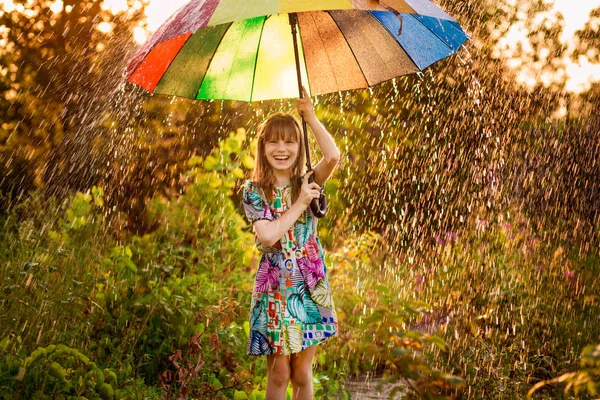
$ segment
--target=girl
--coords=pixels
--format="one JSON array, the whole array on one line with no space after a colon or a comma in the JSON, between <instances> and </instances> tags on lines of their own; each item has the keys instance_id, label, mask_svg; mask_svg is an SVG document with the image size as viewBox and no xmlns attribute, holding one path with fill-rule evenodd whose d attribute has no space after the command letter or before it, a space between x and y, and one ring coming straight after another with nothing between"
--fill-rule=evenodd
<instances>
[{"instance_id":1,"label":"girl","mask_svg":"<svg viewBox=\"0 0 600 400\"><path fill-rule=\"evenodd\" d=\"M332 138L317 119L308 92L303 88L304 98L297 101L298 111L309 125L319 144L323 157L310 172L301 177L305 159L301 128L296 118L286 113L272 114L258 126L256 163L252 180L244 184L243 205L247 216L253 225L257 247L262 254L255 280L251 306L250 327L247 349L248 355L266 355L268 368L266 400L285 400L288 383L291 379L294 400L312 399L312 361L317 345L337 334L337 318L328 281L322 246L316 234L317 222L309 206L311 201L320 197L320 189L337 165L340 155ZM314 183L308 183L308 177L314 174Z\"/></svg>"}]
</instances>

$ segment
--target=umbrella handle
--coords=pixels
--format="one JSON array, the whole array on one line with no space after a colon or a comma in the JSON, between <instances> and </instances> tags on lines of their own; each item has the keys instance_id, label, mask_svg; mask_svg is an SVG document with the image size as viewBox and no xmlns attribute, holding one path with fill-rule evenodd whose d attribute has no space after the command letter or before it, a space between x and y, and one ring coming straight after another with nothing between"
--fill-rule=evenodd
<instances>
[{"instance_id":1,"label":"umbrella handle","mask_svg":"<svg viewBox=\"0 0 600 400\"><path fill-rule=\"evenodd\" d=\"M298 85L299 97L303 98L302 84L299 60L299 53L297 39L297 27L298 21L296 13L290 13L289 17L292 33L294 48ZM318 218L322 218L325 216L327 208L327 201L325 196L322 191L322 187L320 197L321 198L312 200L310 206L314 216ZM308 144L307 127L306 121L302 115L302 125L304 140L306 160L307 172L311 171L310 153ZM309 178L309 183L315 182L312 174Z\"/></svg>"},{"instance_id":2,"label":"umbrella handle","mask_svg":"<svg viewBox=\"0 0 600 400\"><path fill-rule=\"evenodd\" d=\"M319 218L323 218L326 214L327 210L327 200L325 194L323 193L323 189L322 187L319 199L313 199L310 204L311 210L315 217ZM309 183L314 182L314 178L312 174L308 179Z\"/></svg>"}]
</instances>

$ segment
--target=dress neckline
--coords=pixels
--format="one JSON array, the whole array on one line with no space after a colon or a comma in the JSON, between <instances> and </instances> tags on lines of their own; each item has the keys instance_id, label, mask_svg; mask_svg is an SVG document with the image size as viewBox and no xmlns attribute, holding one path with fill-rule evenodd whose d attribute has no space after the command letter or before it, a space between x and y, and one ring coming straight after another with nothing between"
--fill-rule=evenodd
<instances>
[{"instance_id":1,"label":"dress neckline","mask_svg":"<svg viewBox=\"0 0 600 400\"><path fill-rule=\"evenodd\" d=\"M292 184L290 183L287 184L282 186L276 186L275 189L283 189L289 187L291 187Z\"/></svg>"}]
</instances>

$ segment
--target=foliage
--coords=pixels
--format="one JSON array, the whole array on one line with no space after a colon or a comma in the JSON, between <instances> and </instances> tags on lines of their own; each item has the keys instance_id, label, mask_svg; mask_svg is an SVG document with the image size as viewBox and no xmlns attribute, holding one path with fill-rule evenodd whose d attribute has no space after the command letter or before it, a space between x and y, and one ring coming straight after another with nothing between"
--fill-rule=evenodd
<instances>
[{"instance_id":1,"label":"foliage","mask_svg":"<svg viewBox=\"0 0 600 400\"><path fill-rule=\"evenodd\" d=\"M103 189L94 187L89 193L76 193L59 217L34 207L39 199L35 196L6 213L2 235L2 257L8 267L1 272L4 285L0 300L5 311L1 317L4 359L3 369L10 377L21 364L27 367L26 354L33 345L60 346L60 354L68 353L90 361L91 371L101 364L117 374L119 385L114 390L134 390L142 379L152 385L169 363L169 356L192 338L202 342L204 333L213 346L203 349L204 370L212 372L201 376L208 381L227 381L229 375L253 369L239 363L245 337L239 303L248 304L251 288L247 274L254 255L252 235L244 230L245 222L230 197L237 180L233 175L206 169L191 159L188 190L174 202L159 196L152 200L149 216L157 227L150 235L114 238L109 234L114 230L118 232L123 217L119 212L110 216L103 199ZM8 392L27 397L38 391L44 394L88 390L75 381L88 370L81 366L69 371L70 366L56 361L51 370L65 369L67 383L47 385L44 379L46 373L43 367L29 369L25 380ZM213 318L206 307L226 307L218 314L219 326L211 330L206 323ZM238 132L224 146L243 141L243 132ZM243 151L229 148L222 152L235 159ZM44 311L31 320L31 309ZM140 395L151 390L142 386L136 393ZM215 149L213 157L221 157L220 149ZM240 382L234 390L243 389ZM227 397L232 389L222 394ZM229 346L220 345L224 340Z\"/></svg>"},{"instance_id":2,"label":"foliage","mask_svg":"<svg viewBox=\"0 0 600 400\"><path fill-rule=\"evenodd\" d=\"M101 94L90 89L99 82L113 82L119 68L104 57L110 55L118 59L124 57L124 47L113 46L109 51L105 50L112 39L133 40L132 27L143 18L143 10L127 13L121 12L117 17L124 24L107 33L99 29L100 24L113 20L113 14L103 7L103 1L85 2L66 0L58 3L44 0L18 1L0 5L0 107L2 118L0 129L0 169L3 179L0 186L4 192L24 193L34 188L46 187L54 192L62 192L61 187L82 190L93 185L101 163L88 157L93 151L100 132L84 129L90 125L91 111L103 106L111 94L107 91Z\"/></svg>"},{"instance_id":3,"label":"foliage","mask_svg":"<svg viewBox=\"0 0 600 400\"><path fill-rule=\"evenodd\" d=\"M528 399L532 399L532 394L544 386L556 383L567 383L564 391L567 395L571 389L576 397L580 399L580 394L587 392L591 396L597 395L600 389L600 345L591 345L584 348L581 354L580 369L579 371L564 374L556 378L539 382L530 389L528 393Z\"/></svg>"},{"instance_id":4,"label":"foliage","mask_svg":"<svg viewBox=\"0 0 600 400\"><path fill-rule=\"evenodd\" d=\"M551 233L533 231L526 217L514 210L498 215L496 222L481 217L469 221L469 229L461 232L449 232L442 238L437 238L430 259L416 262L422 266L416 272L418 279L415 285L421 299L433 305L435 310L428 319L428 324L442 330L452 351L448 353L431 352L438 362L465 377L471 395L493 399L524 397L530 385L559 376L573 364L580 349L600 335L600 328L593 321L600 312L598 293L600 266L597 253L585 251L585 243L558 243L545 240ZM553 398L562 398L559 392L548 386L548 391Z\"/></svg>"},{"instance_id":5,"label":"foliage","mask_svg":"<svg viewBox=\"0 0 600 400\"><path fill-rule=\"evenodd\" d=\"M128 236L122 229L126 215L110 210L101 187L75 194L63 206L34 193L0 215L4 229L0 233L1 282L0 304L6 312L0 315L0 395L7 398L40 398L77 393L110 397L109 385L118 398L264 398L265 363L252 361L245 355L252 276L257 262L252 235L240 208L237 190L252 163L252 145L244 130L237 130L206 156L191 157L187 165L184 193L170 197L157 194L148 204L147 223L153 230L141 236ZM482 208L460 231L449 232L426 243L418 254L397 252L382 234L370 231L351 234L325 254L339 321L339 337L326 342L316 354L315 393L319 398L349 398L345 380L376 374L390 394L410 398L452 398L470 394L476 398L522 398L534 384L535 392L557 398L566 395L553 384L572 379L571 390L582 395L585 376L593 377L595 364L584 363L578 373L570 370L578 352L600 334L592 319L598 315L598 258L585 244L573 240L553 241L551 232L537 231L524 214L516 210L495 215ZM319 224L319 228L329 234L331 225ZM581 360L589 360L587 349Z\"/></svg>"},{"instance_id":6,"label":"foliage","mask_svg":"<svg viewBox=\"0 0 600 400\"><path fill-rule=\"evenodd\" d=\"M175 349L184 346L190 338L206 329L197 314L209 304L226 304L228 298L242 304L249 303L249 283L245 276L249 271L238 266L247 266L254 257L252 236L242 228L246 226L229 196L237 180L233 175L218 172L197 158L191 158L188 176L189 184L184 194L172 200L157 195L148 206L149 224L158 227L152 232L141 237L133 236L128 246L116 246L104 260L105 271L120 271L107 277L107 284L98 291L98 303L114 317L97 320L99 332L102 336L117 330L125 340L131 343L129 356L138 361L147 357L159 361L143 364L140 372L151 382L168 364L167 359ZM234 370L240 366L230 347L219 347L219 352L212 351L210 357L205 357L206 368L220 368ZM242 343L241 330L227 324L228 329L212 333ZM214 149L213 157L221 157L225 153L229 159L238 157L238 151ZM235 141L243 141L242 133L230 137Z\"/></svg>"},{"instance_id":7,"label":"foliage","mask_svg":"<svg viewBox=\"0 0 600 400\"><path fill-rule=\"evenodd\" d=\"M197 314L196 321L203 323L202 331L194 334L188 344L188 350L183 354L180 350L176 350L169 358L174 370L168 369L161 373L159 379L162 389L162 399L169 399L174 398L181 399L196 398L227 399L225 390L234 388L234 399L248 399L246 392L258 393L253 387L253 383L249 380L250 376L249 371L241 371L231 374L224 374L225 378L218 379L216 375L211 369L203 368L205 364L204 358L205 354L213 354L218 351L222 357L223 352L218 333L207 334L212 324L218 321L221 328L227 328L236 316L236 302L221 302L218 306L209 306ZM211 348L207 351L201 352L205 344L210 344Z\"/></svg>"},{"instance_id":8,"label":"foliage","mask_svg":"<svg viewBox=\"0 0 600 400\"><path fill-rule=\"evenodd\" d=\"M52 394L61 393L83 396L98 396L104 399L113 399L115 395L114 387L117 383L117 377L114 371L110 369L101 370L96 364L78 350L60 344L58 345L51 345L45 348L39 348L25 359L17 377L22 382L28 370L36 367L43 368L34 364L51 364L47 368L47 374L34 375L30 385L35 388L39 388L39 392ZM55 360L66 358L62 365ZM76 367L76 363L82 365ZM37 396L34 392L33 397Z\"/></svg>"},{"instance_id":9,"label":"foliage","mask_svg":"<svg viewBox=\"0 0 600 400\"><path fill-rule=\"evenodd\" d=\"M406 300L397 293L392 283L384 284L387 279L384 260L388 254L382 249L381 236L371 232L354 239L348 239L340 250L329 257L334 267L330 270L332 286L332 292L336 294L336 308L340 325L339 340L328 345L327 350L319 355L319 365L326 368L325 374L343 379L367 373L384 374L379 386L392 386L390 398L402 392L405 398L419 398L423 399L444 398L440 389L457 388L463 385L462 379L431 367L423 356L423 349L432 345L446 352L446 344L440 336L407 329L409 323L430 310L428 305L419 301ZM340 360L340 354L346 355Z\"/></svg>"},{"instance_id":10,"label":"foliage","mask_svg":"<svg viewBox=\"0 0 600 400\"><path fill-rule=\"evenodd\" d=\"M421 73L386 82L372 89L321 96L316 112L342 148L344 161L327 189L333 202L331 215L337 216L322 222L324 241L329 245L355 231L377 230L399 250L429 238L433 233L459 229L467 214L481 205L503 208L506 197L527 201L527 192L514 190L526 185L544 193L552 181L530 180L531 161L521 155L521 141L538 134L536 161L550 150L563 157L551 159L540 174L559 171L558 177L573 177L579 196L550 196L552 211L569 210L573 204L585 218L596 211L597 186L592 178L598 170L592 160L598 158L595 107L599 85L594 86L577 101L561 91L563 86L536 87L534 96L515 83L509 68L497 60L494 48L523 13L531 20L551 4L532 0L522 6L465 0L440 3L464 26L472 39L456 56ZM0 109L7 112L0 126L0 173L7 178L0 182L0 191L15 192L14 198L34 187L61 194L95 185L105 187L107 206L126 213L128 230L142 236L154 228L146 224L146 205L157 192L172 200L183 191L187 160L193 155L206 156L220 138L241 125L250 131L271 111L294 109L291 101L262 102L251 105L234 102L188 102L160 96L145 97L142 91L124 85L122 73L126 61L135 50L132 30L143 23L144 2L128 1L129 10L112 15L103 2L84 3L70 0L59 3L44 0L20 1L14 9L0 13L0 39L8 51L0 51ZM565 53L559 39L562 24L552 24L552 29L541 29L531 36L536 52L548 52L550 70L562 64L557 59ZM571 118L564 120L564 132L530 131L528 125L543 126L550 111L566 104ZM579 38L577 54L593 57L598 29L592 21L573 35ZM532 215L540 215L538 194L528 203ZM587 142L562 143L564 137L587 137ZM110 24L108 33L98 29L100 24ZM576 221L580 216L562 215ZM583 162L577 149L584 153Z\"/></svg>"},{"instance_id":11,"label":"foliage","mask_svg":"<svg viewBox=\"0 0 600 400\"><path fill-rule=\"evenodd\" d=\"M599 315L598 290L600 272L597 254L587 244L570 238L559 243L551 240L553 231L567 231L561 224L569 223L559 219L551 231L540 231L526 216L514 209L496 215L483 209L468 221L464 230L448 232L428 242L416 256L391 252L378 234L370 233L345 243L331 258L330 274L340 321L340 342L331 344L326 354L320 356L320 365L332 367L344 380L352 374L392 373L391 379L382 379L383 384L402 383L395 394L425 398L429 395L470 396L477 398L524 398L530 386L541 380L555 379L571 369L577 351L600 335L595 319ZM553 386L543 389L553 398L564 398ZM410 354L406 369L400 355ZM392 348L400 340L405 340L405 347ZM329 354L345 354L341 360ZM464 379L456 378L440 371L447 371ZM421 376L412 374L414 366Z\"/></svg>"}]
</instances>

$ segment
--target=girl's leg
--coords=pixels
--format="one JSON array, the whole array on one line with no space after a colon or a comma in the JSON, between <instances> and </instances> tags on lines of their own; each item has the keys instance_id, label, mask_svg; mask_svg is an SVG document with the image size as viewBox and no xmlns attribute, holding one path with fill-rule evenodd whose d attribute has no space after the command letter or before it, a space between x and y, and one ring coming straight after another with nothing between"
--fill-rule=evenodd
<instances>
[{"instance_id":1,"label":"girl's leg","mask_svg":"<svg viewBox=\"0 0 600 400\"><path fill-rule=\"evenodd\" d=\"M290 377L290 356L286 355L267 355L268 370L267 377L266 400L284 400L286 397L286 392Z\"/></svg>"},{"instance_id":2,"label":"girl's leg","mask_svg":"<svg viewBox=\"0 0 600 400\"><path fill-rule=\"evenodd\" d=\"M313 345L302 351L291 355L291 379L293 392L292 399L295 400L313 400L312 371L312 361L317 346Z\"/></svg>"}]
</instances>

